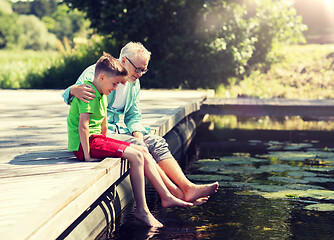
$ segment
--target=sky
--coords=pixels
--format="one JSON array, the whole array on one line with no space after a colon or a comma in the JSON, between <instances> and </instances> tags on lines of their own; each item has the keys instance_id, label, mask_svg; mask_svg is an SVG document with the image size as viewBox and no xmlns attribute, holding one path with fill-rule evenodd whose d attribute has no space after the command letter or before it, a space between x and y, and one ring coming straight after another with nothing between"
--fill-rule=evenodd
<instances>
[{"instance_id":1,"label":"sky","mask_svg":"<svg viewBox=\"0 0 334 240\"><path fill-rule=\"evenodd\" d=\"M319 30L323 29L325 30L334 32L334 0L295 0L295 5L298 14L303 16L303 22L310 28L314 30L319 29Z\"/></svg>"}]
</instances>

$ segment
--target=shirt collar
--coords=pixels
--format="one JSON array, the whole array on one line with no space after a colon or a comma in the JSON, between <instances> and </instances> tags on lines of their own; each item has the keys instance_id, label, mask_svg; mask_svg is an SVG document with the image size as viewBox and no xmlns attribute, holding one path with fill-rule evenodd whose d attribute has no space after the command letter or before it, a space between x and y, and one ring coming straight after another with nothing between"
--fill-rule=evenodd
<instances>
[{"instance_id":1,"label":"shirt collar","mask_svg":"<svg viewBox=\"0 0 334 240\"><path fill-rule=\"evenodd\" d=\"M85 80L84 83L86 84L90 84L88 85L92 86L95 91L96 98L97 96L99 99L102 98L103 94L100 94L98 90L96 88L92 83L93 82L89 81Z\"/></svg>"}]
</instances>

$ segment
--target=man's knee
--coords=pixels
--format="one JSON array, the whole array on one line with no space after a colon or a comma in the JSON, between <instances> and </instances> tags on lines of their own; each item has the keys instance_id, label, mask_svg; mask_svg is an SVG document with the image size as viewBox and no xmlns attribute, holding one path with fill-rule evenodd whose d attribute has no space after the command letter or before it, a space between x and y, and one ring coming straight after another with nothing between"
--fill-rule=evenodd
<instances>
[{"instance_id":1,"label":"man's knee","mask_svg":"<svg viewBox=\"0 0 334 240\"><path fill-rule=\"evenodd\" d=\"M168 145L165 139L159 136L153 135L145 135L144 138L144 140L150 153L156 161L156 162L160 162L161 160L169 158L173 158L173 157L168 147Z\"/></svg>"},{"instance_id":2,"label":"man's knee","mask_svg":"<svg viewBox=\"0 0 334 240\"><path fill-rule=\"evenodd\" d=\"M132 143L133 144L140 145L138 146L146 147L146 144L144 142L137 138L133 137L131 138L130 138L128 142Z\"/></svg>"}]
</instances>

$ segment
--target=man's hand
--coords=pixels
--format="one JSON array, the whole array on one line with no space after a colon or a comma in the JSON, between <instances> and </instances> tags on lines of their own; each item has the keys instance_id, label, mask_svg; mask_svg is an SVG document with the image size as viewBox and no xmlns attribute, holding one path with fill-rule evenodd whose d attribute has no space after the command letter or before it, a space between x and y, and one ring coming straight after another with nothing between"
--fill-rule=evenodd
<instances>
[{"instance_id":1,"label":"man's hand","mask_svg":"<svg viewBox=\"0 0 334 240\"><path fill-rule=\"evenodd\" d=\"M143 140L143 133L138 131L134 131L132 134L133 136L141 140L142 142Z\"/></svg>"},{"instance_id":2,"label":"man's hand","mask_svg":"<svg viewBox=\"0 0 334 240\"><path fill-rule=\"evenodd\" d=\"M73 85L70 90L70 95L73 96L74 96L79 99L86 103L87 103L95 98L95 94L94 96L95 91L92 87L91 85L87 84L83 84L79 85Z\"/></svg>"}]
</instances>

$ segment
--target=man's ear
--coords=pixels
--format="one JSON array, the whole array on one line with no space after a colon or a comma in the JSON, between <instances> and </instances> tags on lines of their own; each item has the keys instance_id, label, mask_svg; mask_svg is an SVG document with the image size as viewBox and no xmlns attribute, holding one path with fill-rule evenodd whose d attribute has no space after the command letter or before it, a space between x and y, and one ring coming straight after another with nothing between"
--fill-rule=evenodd
<instances>
[{"instance_id":1,"label":"man's ear","mask_svg":"<svg viewBox=\"0 0 334 240\"><path fill-rule=\"evenodd\" d=\"M121 63L123 67L124 66L126 62L126 57L125 56L121 59Z\"/></svg>"}]
</instances>

